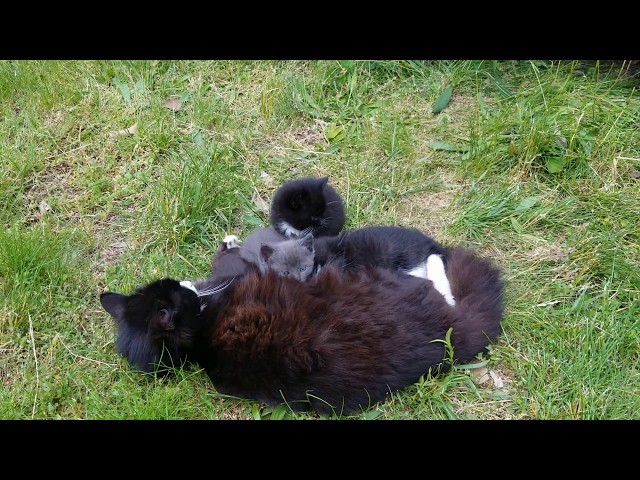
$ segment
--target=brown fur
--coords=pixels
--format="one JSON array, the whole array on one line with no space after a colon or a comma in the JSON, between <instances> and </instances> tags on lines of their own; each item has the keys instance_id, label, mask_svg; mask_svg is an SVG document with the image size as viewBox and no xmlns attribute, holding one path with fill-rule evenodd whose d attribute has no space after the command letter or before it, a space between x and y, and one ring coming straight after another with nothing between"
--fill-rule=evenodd
<instances>
[{"instance_id":1,"label":"brown fur","mask_svg":"<svg viewBox=\"0 0 640 480\"><path fill-rule=\"evenodd\" d=\"M174 281L164 279L141 288L132 296L107 293L102 305L115 317L118 328L118 349L135 367L154 364L166 348L173 359L193 361L204 367L217 390L223 393L273 404L285 402L297 410L312 408L321 413L352 413L386 399L389 393L412 384L425 374L446 371L452 366L443 342L450 328L455 362L468 362L498 338L503 311L501 274L489 262L464 249L448 249L448 276L457 304L451 308L430 281L375 267L364 267L345 272L330 266L304 284L268 271L263 277L254 269L249 269L219 293L203 298L204 310L193 302L197 294ZM145 312L155 304L161 305L172 314L176 335L190 339L189 345L177 345L146 334L144 329L155 317L153 312ZM213 278L209 283L219 285L228 278ZM227 254L226 258L244 262L239 256ZM225 266L232 270L242 264ZM135 304L144 301L143 308Z\"/></svg>"}]
</instances>

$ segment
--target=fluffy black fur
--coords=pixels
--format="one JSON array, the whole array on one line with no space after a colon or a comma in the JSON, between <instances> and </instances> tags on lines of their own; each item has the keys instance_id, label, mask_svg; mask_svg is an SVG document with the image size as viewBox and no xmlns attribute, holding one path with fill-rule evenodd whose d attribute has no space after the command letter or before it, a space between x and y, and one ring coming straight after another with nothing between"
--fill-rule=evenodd
<instances>
[{"instance_id":1,"label":"fluffy black fur","mask_svg":"<svg viewBox=\"0 0 640 480\"><path fill-rule=\"evenodd\" d=\"M328 177L317 178L313 177L304 177L286 182L277 189L274 195L270 210L270 222L274 229L286 236L303 236L308 233L312 233L316 237L337 235L342 229L346 220L343 202L340 196L328 182Z\"/></svg>"},{"instance_id":2,"label":"fluffy black fur","mask_svg":"<svg viewBox=\"0 0 640 480\"><path fill-rule=\"evenodd\" d=\"M443 340L450 328L455 361L470 361L498 338L503 311L500 272L487 261L464 249L447 250L448 275L457 303L451 308L429 282L376 267L365 267L345 272L329 265L309 282L300 282L269 272L262 276L236 253L227 254L228 259L237 261L246 273L219 292L202 298L202 307L195 293L172 279L163 279L142 287L131 295L103 292L100 303L114 317L117 327L117 350L135 367L147 371L167 352L175 362L194 361L204 368L219 392L273 404L286 403L295 410L314 409L321 413L350 414L384 400L389 393L412 384L429 371L436 373L450 368ZM214 285L226 285L228 278L196 282L199 292ZM165 334L168 318L176 338L168 339Z\"/></svg>"},{"instance_id":3,"label":"fluffy black fur","mask_svg":"<svg viewBox=\"0 0 640 480\"><path fill-rule=\"evenodd\" d=\"M178 367L185 361L187 353L194 345L194 333L199 330L198 322L206 319L192 313L200 311L200 298L192 291L181 287L178 281L170 279L163 279L140 288L130 296L105 291L100 297L101 306L113 316L117 323L118 333L116 341L116 351L127 358L132 366L145 372L167 373L167 369L158 367Z\"/></svg>"},{"instance_id":4,"label":"fluffy black fur","mask_svg":"<svg viewBox=\"0 0 640 480\"><path fill-rule=\"evenodd\" d=\"M335 237L325 237L314 240L316 263L320 265L331 264L345 269L356 268L364 266L376 266L406 273L424 263L430 254L440 254L446 267L447 261L447 250L435 240L417 229L399 226L369 226L342 233Z\"/></svg>"}]
</instances>

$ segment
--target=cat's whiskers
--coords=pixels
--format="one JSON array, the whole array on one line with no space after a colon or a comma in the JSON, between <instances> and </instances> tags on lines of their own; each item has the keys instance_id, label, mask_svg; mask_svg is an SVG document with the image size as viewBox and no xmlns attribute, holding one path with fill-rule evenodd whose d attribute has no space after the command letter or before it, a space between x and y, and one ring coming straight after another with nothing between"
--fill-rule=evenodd
<instances>
[{"instance_id":1,"label":"cat's whiskers","mask_svg":"<svg viewBox=\"0 0 640 480\"><path fill-rule=\"evenodd\" d=\"M225 289L234 281L236 277L234 276L233 278L211 288L203 290L197 292L198 297L208 296L222 292Z\"/></svg>"},{"instance_id":2,"label":"cat's whiskers","mask_svg":"<svg viewBox=\"0 0 640 480\"><path fill-rule=\"evenodd\" d=\"M200 309L201 313L208 306L208 302L202 298L219 293L226 289L235 279L235 275L234 277L212 288L196 292L198 296L201 300Z\"/></svg>"}]
</instances>

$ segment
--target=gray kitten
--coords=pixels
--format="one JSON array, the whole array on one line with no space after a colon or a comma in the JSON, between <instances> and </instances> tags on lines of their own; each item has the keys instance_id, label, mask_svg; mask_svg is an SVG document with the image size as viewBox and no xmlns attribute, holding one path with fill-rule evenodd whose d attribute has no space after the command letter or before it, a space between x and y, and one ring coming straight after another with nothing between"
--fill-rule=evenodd
<instances>
[{"instance_id":1,"label":"gray kitten","mask_svg":"<svg viewBox=\"0 0 640 480\"><path fill-rule=\"evenodd\" d=\"M240 255L243 259L256 265L263 274L268 270L272 270L283 276L289 276L301 281L307 281L314 272L315 251L313 245L313 235L309 234L301 238L289 239L273 229L273 228L257 228L247 237L240 249Z\"/></svg>"}]
</instances>

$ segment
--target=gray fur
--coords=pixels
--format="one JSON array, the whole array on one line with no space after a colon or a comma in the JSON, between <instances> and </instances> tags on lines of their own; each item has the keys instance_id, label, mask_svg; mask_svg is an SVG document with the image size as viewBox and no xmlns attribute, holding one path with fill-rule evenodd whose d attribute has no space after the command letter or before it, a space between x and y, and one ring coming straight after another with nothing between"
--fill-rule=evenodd
<instances>
[{"instance_id":1,"label":"gray fur","mask_svg":"<svg viewBox=\"0 0 640 480\"><path fill-rule=\"evenodd\" d=\"M282 276L288 276L304 282L313 274L315 253L313 246L313 236L309 234L301 238L288 239L272 228L260 228L253 231L245 240L240 250L241 257L257 266L263 275L268 270L274 270Z\"/></svg>"}]
</instances>

